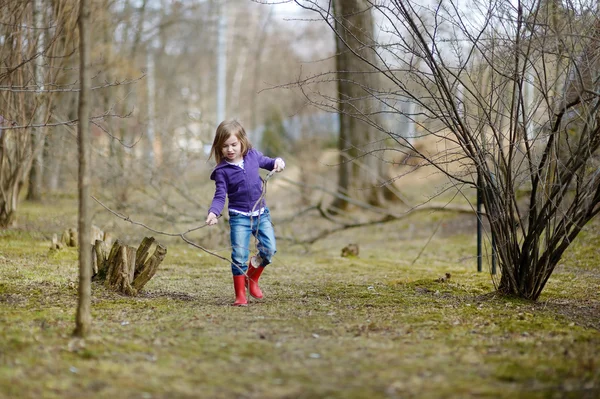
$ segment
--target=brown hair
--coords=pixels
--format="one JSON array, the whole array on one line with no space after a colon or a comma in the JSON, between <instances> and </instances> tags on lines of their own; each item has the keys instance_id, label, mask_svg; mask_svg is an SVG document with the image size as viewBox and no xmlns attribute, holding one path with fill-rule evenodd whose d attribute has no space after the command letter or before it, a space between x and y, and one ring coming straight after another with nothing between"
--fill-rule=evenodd
<instances>
[{"instance_id":1,"label":"brown hair","mask_svg":"<svg viewBox=\"0 0 600 399\"><path fill-rule=\"evenodd\" d=\"M236 120L226 120L221 122L217 128L214 140L212 146L209 159L213 156L218 165L223 159L222 148L224 144L233 133L236 136L240 143L241 147L241 154L243 158L252 147L252 146L242 125Z\"/></svg>"}]
</instances>

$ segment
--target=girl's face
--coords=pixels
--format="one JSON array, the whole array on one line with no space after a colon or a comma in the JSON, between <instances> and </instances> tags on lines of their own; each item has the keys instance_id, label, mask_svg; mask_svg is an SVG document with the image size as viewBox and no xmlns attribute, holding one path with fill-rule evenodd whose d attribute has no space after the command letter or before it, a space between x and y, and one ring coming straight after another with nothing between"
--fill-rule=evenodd
<instances>
[{"instance_id":1,"label":"girl's face","mask_svg":"<svg viewBox=\"0 0 600 399\"><path fill-rule=\"evenodd\" d=\"M241 144L239 140L235 134L231 134L227 140L223 144L221 150L224 158L229 162L236 163L242 161L241 148Z\"/></svg>"}]
</instances>

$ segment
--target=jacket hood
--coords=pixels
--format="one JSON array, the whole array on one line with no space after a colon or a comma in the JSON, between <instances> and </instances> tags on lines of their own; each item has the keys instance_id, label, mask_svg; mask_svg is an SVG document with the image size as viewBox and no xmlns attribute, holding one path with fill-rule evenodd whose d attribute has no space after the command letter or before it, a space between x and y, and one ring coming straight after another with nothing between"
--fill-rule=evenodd
<instances>
[{"instance_id":1,"label":"jacket hood","mask_svg":"<svg viewBox=\"0 0 600 399\"><path fill-rule=\"evenodd\" d=\"M216 165L211 173L210 178L211 180L215 180L215 174L217 170L230 166L234 166L225 161L226 160L222 160L218 165Z\"/></svg>"},{"instance_id":2,"label":"jacket hood","mask_svg":"<svg viewBox=\"0 0 600 399\"><path fill-rule=\"evenodd\" d=\"M210 178L212 180L214 180L215 175L216 171L223 168L228 165L226 161L222 161L217 165L216 165L211 173Z\"/></svg>"}]
</instances>

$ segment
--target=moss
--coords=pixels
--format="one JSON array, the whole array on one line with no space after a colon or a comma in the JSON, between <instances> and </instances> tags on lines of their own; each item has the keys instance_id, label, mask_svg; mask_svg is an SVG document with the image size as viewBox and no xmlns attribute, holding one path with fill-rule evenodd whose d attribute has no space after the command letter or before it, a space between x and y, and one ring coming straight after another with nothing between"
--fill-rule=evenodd
<instances>
[{"instance_id":1,"label":"moss","mask_svg":"<svg viewBox=\"0 0 600 399\"><path fill-rule=\"evenodd\" d=\"M75 247L66 247L60 250L48 250L47 255L48 260L54 264L59 264L66 261L78 262L79 249Z\"/></svg>"},{"instance_id":2,"label":"moss","mask_svg":"<svg viewBox=\"0 0 600 399\"><path fill-rule=\"evenodd\" d=\"M359 258L340 258L339 252L350 236L333 236L309 255L281 246L273 264L264 272L261 281L266 298L245 308L232 308L233 292L228 264L180 244L169 245L169 255L139 297L124 297L93 283L92 334L84 342L72 338L77 297L77 249L48 253L44 238L35 234L3 233L8 239L0 239L0 392L9 397L31 398L124 397L244 397L345 398L434 397L459 398L479 396L499 398L592 396L599 391L600 367L596 354L600 343L597 316L599 278L591 265L580 266L574 251L552 278L541 301L535 302L496 295L489 274L476 272L472 251L475 239L468 235L436 236L427 244L431 232L412 238L390 239L406 222L366 231ZM440 281L449 272L450 279Z\"/></svg>"}]
</instances>

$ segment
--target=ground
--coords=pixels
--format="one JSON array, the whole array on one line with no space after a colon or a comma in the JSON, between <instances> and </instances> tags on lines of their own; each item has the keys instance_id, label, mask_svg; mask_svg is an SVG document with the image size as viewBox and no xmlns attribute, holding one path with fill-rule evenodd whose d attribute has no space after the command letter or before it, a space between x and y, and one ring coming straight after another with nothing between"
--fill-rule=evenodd
<instances>
[{"instance_id":1,"label":"ground","mask_svg":"<svg viewBox=\"0 0 600 399\"><path fill-rule=\"evenodd\" d=\"M0 231L0 398L467 398L600 398L600 270L598 264L598 224L591 224L569 250L537 303L499 296L493 291L495 278L486 271L476 272L474 227L471 218L450 213L417 214L399 221L336 233L308 247L280 240L278 254L260 279L265 298L243 309L229 306L234 298L229 268L220 260L178 240L168 240L168 254L156 275L138 297L125 297L93 284L92 335L83 341L72 337L77 297L77 248L49 251L51 234L76 223L72 198L65 197L21 206L19 228ZM359 257L340 257L340 250L349 243L359 243ZM144 231L136 230L130 244L138 245ZM218 251L227 257L227 247Z\"/></svg>"}]
</instances>

